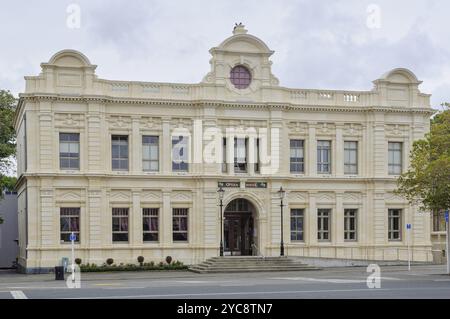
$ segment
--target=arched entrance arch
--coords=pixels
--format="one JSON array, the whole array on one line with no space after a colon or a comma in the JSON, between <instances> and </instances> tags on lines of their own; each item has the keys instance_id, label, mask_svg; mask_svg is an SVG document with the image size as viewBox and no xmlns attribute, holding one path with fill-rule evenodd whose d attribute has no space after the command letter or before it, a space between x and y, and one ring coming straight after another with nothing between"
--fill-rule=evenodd
<instances>
[{"instance_id":1,"label":"arched entrance arch","mask_svg":"<svg viewBox=\"0 0 450 319\"><path fill-rule=\"evenodd\" d=\"M258 212L256 207L251 200L241 197L236 198L232 199L226 204L224 214L224 256L230 255L229 256L237 255L244 256L255 255L257 250L256 245L258 239L256 222Z\"/></svg>"}]
</instances>

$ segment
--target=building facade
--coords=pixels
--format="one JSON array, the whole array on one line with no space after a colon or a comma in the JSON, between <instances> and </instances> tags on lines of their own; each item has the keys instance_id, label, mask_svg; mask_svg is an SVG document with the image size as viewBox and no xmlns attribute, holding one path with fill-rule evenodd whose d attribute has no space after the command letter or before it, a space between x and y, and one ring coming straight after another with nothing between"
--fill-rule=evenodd
<instances>
[{"instance_id":1,"label":"building facade","mask_svg":"<svg viewBox=\"0 0 450 319\"><path fill-rule=\"evenodd\" d=\"M247 33L243 25L236 25L233 35L211 50L211 71L197 84L113 81L97 78L95 68L81 52L69 50L59 52L43 65L39 76L26 77L26 91L21 94L15 122L18 144L18 175L20 247L19 265L28 270L52 267L70 255L69 233L76 233L76 255L86 263L103 264L108 257L122 263L135 262L140 254L148 261L161 261L168 255L187 264L197 263L218 254L222 227L225 255L279 255L282 229L286 255L340 258L388 260L406 260L408 241L412 249L412 259L418 261L431 261L432 255L430 215L420 212L394 193L397 176L408 167L408 154L414 140L421 139L429 129L430 95L421 93L418 88L420 81L407 69L395 69L381 76L370 91L340 91L284 88L272 73L270 57L273 53L263 41ZM222 221L217 190L220 185L224 189ZM285 190L282 221L279 192L280 186Z\"/></svg>"}]
</instances>

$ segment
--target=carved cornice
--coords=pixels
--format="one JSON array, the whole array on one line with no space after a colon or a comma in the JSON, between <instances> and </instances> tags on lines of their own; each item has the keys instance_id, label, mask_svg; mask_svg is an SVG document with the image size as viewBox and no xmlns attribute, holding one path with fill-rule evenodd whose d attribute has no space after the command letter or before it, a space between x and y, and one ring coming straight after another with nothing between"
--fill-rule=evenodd
<instances>
[{"instance_id":1,"label":"carved cornice","mask_svg":"<svg viewBox=\"0 0 450 319\"><path fill-rule=\"evenodd\" d=\"M372 112L399 113L414 113L431 115L437 112L430 108L389 107L383 106L372 106L368 107L358 106L330 105L300 105L289 103L273 103L269 102L255 103L245 102L245 103L221 101L222 100L195 100L153 99L145 98L141 99L137 98L125 98L106 96L93 96L81 95L77 96L52 94L21 94L21 100L37 102L36 101L71 102L84 103L94 102L104 104L109 104L113 103L118 104L159 105L163 106L184 107L201 108L205 106L218 108L222 107L229 108L260 109L279 109L289 111L318 112L361 112L365 113Z\"/></svg>"}]
</instances>

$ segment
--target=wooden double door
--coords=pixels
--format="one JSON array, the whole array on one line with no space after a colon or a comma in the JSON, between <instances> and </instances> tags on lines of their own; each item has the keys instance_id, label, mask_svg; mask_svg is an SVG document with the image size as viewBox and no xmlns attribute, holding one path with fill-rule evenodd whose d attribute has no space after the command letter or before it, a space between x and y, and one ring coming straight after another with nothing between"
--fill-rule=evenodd
<instances>
[{"instance_id":1,"label":"wooden double door","mask_svg":"<svg viewBox=\"0 0 450 319\"><path fill-rule=\"evenodd\" d=\"M251 212L225 212L224 229L224 247L225 255L239 255L243 256L248 255L252 255L252 247L254 235L253 232L253 220Z\"/></svg>"}]
</instances>

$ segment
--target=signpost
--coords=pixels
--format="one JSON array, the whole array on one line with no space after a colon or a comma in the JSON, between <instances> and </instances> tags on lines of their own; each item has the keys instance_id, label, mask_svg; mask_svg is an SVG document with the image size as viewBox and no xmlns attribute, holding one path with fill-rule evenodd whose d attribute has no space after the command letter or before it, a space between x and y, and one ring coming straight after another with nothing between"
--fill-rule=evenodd
<instances>
[{"instance_id":1,"label":"signpost","mask_svg":"<svg viewBox=\"0 0 450 319\"><path fill-rule=\"evenodd\" d=\"M412 270L411 269L411 262L410 245L410 240L411 224L408 223L406 226L407 232L407 240L408 258L408 271Z\"/></svg>"},{"instance_id":2,"label":"signpost","mask_svg":"<svg viewBox=\"0 0 450 319\"><path fill-rule=\"evenodd\" d=\"M72 268L71 266L72 272L72 280L74 280L75 270L74 250L74 243L76 239L76 235L72 232L70 235L69 239L71 242L72 260Z\"/></svg>"},{"instance_id":3,"label":"signpost","mask_svg":"<svg viewBox=\"0 0 450 319\"><path fill-rule=\"evenodd\" d=\"M450 258L449 254L450 240L450 233L449 214L449 210L446 210L445 212L446 230L446 248L447 266L447 274L450 275Z\"/></svg>"}]
</instances>

